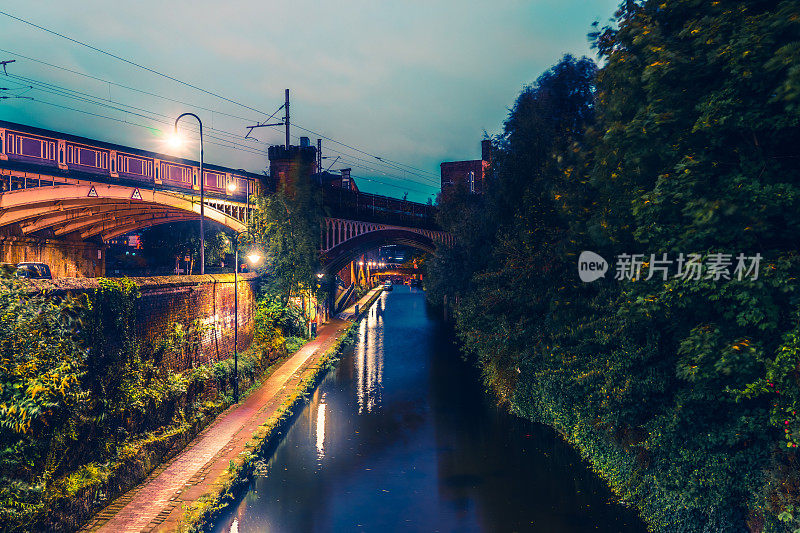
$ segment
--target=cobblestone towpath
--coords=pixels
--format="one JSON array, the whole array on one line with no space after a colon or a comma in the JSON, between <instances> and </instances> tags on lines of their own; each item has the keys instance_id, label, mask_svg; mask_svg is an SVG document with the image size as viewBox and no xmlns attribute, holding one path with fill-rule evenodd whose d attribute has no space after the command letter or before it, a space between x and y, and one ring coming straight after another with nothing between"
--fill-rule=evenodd
<instances>
[{"instance_id":1,"label":"cobblestone towpath","mask_svg":"<svg viewBox=\"0 0 800 533\"><path fill-rule=\"evenodd\" d=\"M320 327L316 338L305 345L276 369L268 379L237 406L233 406L221 414L182 451L169 461L154 470L144 482L112 502L89 522L81 531L126 532L174 531L178 529L184 506L194 501L209 490L213 481L228 467L230 461L246 449L245 445L256 429L270 418L299 384L306 373L336 341L350 325L349 321L334 319Z\"/></svg>"}]
</instances>

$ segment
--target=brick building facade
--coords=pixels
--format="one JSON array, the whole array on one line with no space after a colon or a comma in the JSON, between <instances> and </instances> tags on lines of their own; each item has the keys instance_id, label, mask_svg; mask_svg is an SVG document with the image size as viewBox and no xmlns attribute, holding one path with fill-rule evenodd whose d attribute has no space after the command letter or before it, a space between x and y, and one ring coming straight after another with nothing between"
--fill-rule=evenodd
<instances>
[{"instance_id":1,"label":"brick building facade","mask_svg":"<svg viewBox=\"0 0 800 533\"><path fill-rule=\"evenodd\" d=\"M464 183L469 190L476 194L483 194L485 191L485 184L487 176L487 172L491 162L491 141L484 139L481 143L481 159L449 162L444 162L440 164L441 174L441 188L444 195L448 189L457 183Z\"/></svg>"}]
</instances>

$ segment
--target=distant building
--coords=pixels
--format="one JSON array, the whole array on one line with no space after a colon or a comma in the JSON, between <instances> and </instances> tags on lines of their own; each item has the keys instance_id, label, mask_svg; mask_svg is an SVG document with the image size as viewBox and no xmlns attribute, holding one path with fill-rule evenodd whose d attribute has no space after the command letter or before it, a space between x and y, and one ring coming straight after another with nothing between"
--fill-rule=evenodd
<instances>
[{"instance_id":1,"label":"distant building","mask_svg":"<svg viewBox=\"0 0 800 533\"><path fill-rule=\"evenodd\" d=\"M457 183L464 183L471 193L482 194L485 192L485 182L487 175L487 171L491 161L491 141L484 139L481 143L482 156L480 160L472 160L448 162L441 163L441 187L443 192Z\"/></svg>"},{"instance_id":2,"label":"distant building","mask_svg":"<svg viewBox=\"0 0 800 533\"><path fill-rule=\"evenodd\" d=\"M351 169L347 168L348 169L341 169L339 175L331 172L322 172L315 175L315 177L319 184L329 187L342 188L355 192L359 192L358 186L356 185L355 181L351 176Z\"/></svg>"}]
</instances>

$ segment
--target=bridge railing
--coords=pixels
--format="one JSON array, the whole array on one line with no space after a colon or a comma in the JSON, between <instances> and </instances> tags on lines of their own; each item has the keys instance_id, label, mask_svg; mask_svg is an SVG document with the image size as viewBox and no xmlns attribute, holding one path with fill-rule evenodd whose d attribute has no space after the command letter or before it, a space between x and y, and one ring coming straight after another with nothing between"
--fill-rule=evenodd
<instances>
[{"instance_id":1,"label":"bridge railing","mask_svg":"<svg viewBox=\"0 0 800 533\"><path fill-rule=\"evenodd\" d=\"M436 209L434 206L375 194L360 192L334 187L323 187L323 202L329 216L362 221L430 229L437 229L435 218Z\"/></svg>"}]
</instances>

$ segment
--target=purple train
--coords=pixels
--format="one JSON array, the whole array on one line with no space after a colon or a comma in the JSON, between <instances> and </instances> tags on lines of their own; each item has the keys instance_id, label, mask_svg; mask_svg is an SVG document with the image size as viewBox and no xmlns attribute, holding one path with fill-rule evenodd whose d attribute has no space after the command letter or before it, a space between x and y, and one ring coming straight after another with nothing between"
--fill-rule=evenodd
<instances>
[{"instance_id":1,"label":"purple train","mask_svg":"<svg viewBox=\"0 0 800 533\"><path fill-rule=\"evenodd\" d=\"M115 181L173 190L200 191L198 178L199 166L197 162L170 156L0 120L0 167L14 170L101 181ZM205 192L208 196L244 202L246 192L256 194L262 176L204 163L203 174Z\"/></svg>"}]
</instances>

